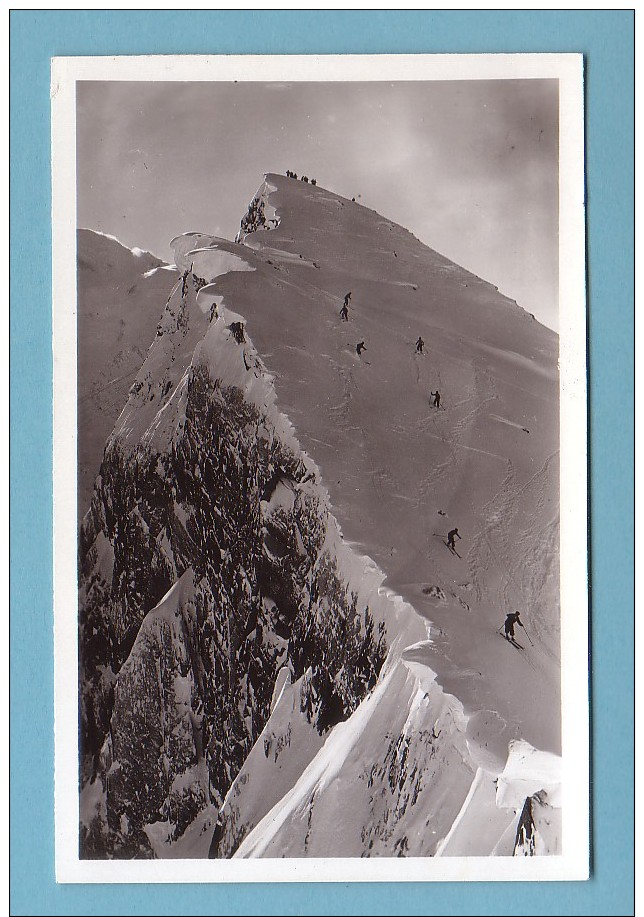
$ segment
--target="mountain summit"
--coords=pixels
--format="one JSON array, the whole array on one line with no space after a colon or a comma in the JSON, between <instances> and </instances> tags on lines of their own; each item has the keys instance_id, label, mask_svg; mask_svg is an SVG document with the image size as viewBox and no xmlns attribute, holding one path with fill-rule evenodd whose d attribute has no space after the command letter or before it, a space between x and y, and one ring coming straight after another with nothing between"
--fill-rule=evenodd
<instances>
[{"instance_id":1,"label":"mountain summit","mask_svg":"<svg viewBox=\"0 0 644 917\"><path fill-rule=\"evenodd\" d=\"M161 300L155 335L108 441L90 508L81 530L80 650L81 662L81 848L84 856L416 856L556 853L559 849L559 641L558 338L492 285L448 260L378 213L309 183L268 173L241 222L236 243L193 232L172 240L179 277L165 305ZM513 643L501 635L507 613L522 612Z\"/></svg>"}]
</instances>

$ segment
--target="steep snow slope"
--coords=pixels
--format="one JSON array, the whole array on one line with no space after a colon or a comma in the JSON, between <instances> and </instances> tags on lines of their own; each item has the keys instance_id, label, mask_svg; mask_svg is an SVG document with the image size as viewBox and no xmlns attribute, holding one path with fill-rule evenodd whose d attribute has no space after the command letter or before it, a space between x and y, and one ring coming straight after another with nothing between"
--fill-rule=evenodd
<instances>
[{"instance_id":1,"label":"steep snow slope","mask_svg":"<svg viewBox=\"0 0 644 917\"><path fill-rule=\"evenodd\" d=\"M111 237L87 229L79 229L77 235L78 371L78 452L79 480L78 511L80 520L88 509L96 475L100 466L104 445L127 398L127 393L145 357L164 304L177 277L176 272L150 254L139 249L130 250Z\"/></svg>"},{"instance_id":2,"label":"steep snow slope","mask_svg":"<svg viewBox=\"0 0 644 917\"><path fill-rule=\"evenodd\" d=\"M250 333L274 374L278 401L295 424L301 442L318 463L345 536L375 560L387 575L386 584L433 624L431 639L405 651L403 658L437 672L441 685L458 697L469 715L468 738L472 755L494 773L503 767L510 739L523 736L542 748L559 752L558 487L557 337L489 285L422 246L410 234L366 209L316 188L302 187L271 174L258 197L268 197L281 222L278 228L245 236L245 240L275 271L270 285L244 286L242 307ZM521 609L533 642L522 655L495 634L507 611ZM215 283L218 294L235 303L242 299L240 278L232 275ZM458 558L449 553L442 539L455 524L463 535ZM352 290L349 323L341 323L337 314L345 292ZM429 407L429 391L442 391L441 411ZM276 844L280 851L295 832L291 823ZM426 354L415 354L414 342L419 333L426 341ZM405 704L396 701L386 713L387 723ZM368 346L361 361L354 350L360 339ZM285 330L281 337L274 335L275 321Z\"/></svg>"},{"instance_id":3,"label":"steep snow slope","mask_svg":"<svg viewBox=\"0 0 644 917\"><path fill-rule=\"evenodd\" d=\"M532 842L553 803L550 773L511 805L495 789L514 739L556 755L560 749L558 556L557 337L490 285L448 261L378 214L317 187L269 174L242 223L238 244L194 233L175 239L175 260L183 275L113 433L84 531L81 642L85 655L86 750L94 756L84 818L93 851L143 853L147 843L158 857L205 848L187 840L214 828L210 855L444 855L555 851L557 840ZM168 724L185 720L186 704L204 734L183 730L182 752L158 757L145 747L130 760L132 733L118 734L137 712L167 747ZM249 519L253 548L240 557L213 464ZM235 681L225 678L242 716L233 747L216 730L232 728L217 654L237 660ZM496 634L507 610L521 609L531 642L519 630L522 651ZM221 609L245 631L241 644L223 631ZM155 623L171 614L184 622L181 640ZM268 464L251 450L265 436L278 450ZM161 695L148 671L162 641ZM111 825L111 842L99 841L91 810ZM141 774L166 787L148 804ZM243 675L260 653L261 689ZM455 525L463 537L453 555L443 539ZM349 322L340 322L339 307L350 289ZM362 666L366 655L387 653L372 671ZM221 571L222 561L239 581L233 590ZM375 621L384 627L378 645L368 636ZM441 410L429 406L429 391L441 391ZM188 586L164 592L189 570ZM206 652L203 635L210 627L217 638ZM171 688L180 672L191 690ZM414 353L419 333L426 341L425 354ZM363 608L357 631L346 623ZM283 616L302 622L306 639ZM347 612L341 595L352 596L354 612ZM358 358L355 345L363 339L368 350Z\"/></svg>"},{"instance_id":4,"label":"steep snow slope","mask_svg":"<svg viewBox=\"0 0 644 917\"><path fill-rule=\"evenodd\" d=\"M274 377L279 406L293 422L302 445L317 462L345 537L376 561L387 576L387 584L435 624L432 664L454 688L448 657L455 656L458 697L469 696L519 724L524 737L545 750L560 751L558 700L558 337L486 283L421 245L412 235L369 210L319 188L270 175L270 200L282 220L279 228L246 236L245 245L256 251L258 275L230 274L217 280L214 290L248 319L247 330ZM495 637L506 611L519 608L538 650L527 660ZM463 539L454 558L440 538L456 525ZM345 292L352 291L348 324L337 315ZM441 410L429 406L429 391L440 389ZM414 342L420 333L426 343L424 355L415 354ZM354 345L364 339L368 350L359 360Z\"/></svg>"}]
</instances>

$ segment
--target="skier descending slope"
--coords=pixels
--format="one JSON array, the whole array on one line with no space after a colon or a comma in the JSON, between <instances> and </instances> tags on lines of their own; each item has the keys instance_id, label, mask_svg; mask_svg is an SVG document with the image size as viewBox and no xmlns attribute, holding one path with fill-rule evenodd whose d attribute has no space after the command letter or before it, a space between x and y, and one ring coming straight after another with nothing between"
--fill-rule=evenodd
<instances>
[{"instance_id":1,"label":"skier descending slope","mask_svg":"<svg viewBox=\"0 0 644 917\"><path fill-rule=\"evenodd\" d=\"M430 400L430 404L440 409L440 402L441 396L438 390L436 392L430 391L430 399L433 397L433 402Z\"/></svg>"},{"instance_id":2,"label":"skier descending slope","mask_svg":"<svg viewBox=\"0 0 644 917\"><path fill-rule=\"evenodd\" d=\"M524 626L520 619L520 612L515 612L507 614L504 624L505 638L514 642L514 627L516 623L523 628Z\"/></svg>"},{"instance_id":3,"label":"skier descending slope","mask_svg":"<svg viewBox=\"0 0 644 917\"><path fill-rule=\"evenodd\" d=\"M341 320L346 321L348 321L348 308L346 304L346 302L342 307L339 314L340 314Z\"/></svg>"},{"instance_id":4,"label":"skier descending slope","mask_svg":"<svg viewBox=\"0 0 644 917\"><path fill-rule=\"evenodd\" d=\"M461 537L456 527L449 532L447 537L448 539L448 546L451 550L455 552L455 538L458 537L460 541Z\"/></svg>"},{"instance_id":5,"label":"skier descending slope","mask_svg":"<svg viewBox=\"0 0 644 917\"><path fill-rule=\"evenodd\" d=\"M344 302L344 308L348 307L350 299L351 299L352 293L350 290L346 295L345 293Z\"/></svg>"},{"instance_id":6,"label":"skier descending slope","mask_svg":"<svg viewBox=\"0 0 644 917\"><path fill-rule=\"evenodd\" d=\"M361 352L366 351L365 341L362 341L357 344L356 349L358 356L361 356Z\"/></svg>"},{"instance_id":7,"label":"skier descending slope","mask_svg":"<svg viewBox=\"0 0 644 917\"><path fill-rule=\"evenodd\" d=\"M423 353L424 343L425 343L420 334L416 342L416 353L422 354Z\"/></svg>"}]
</instances>

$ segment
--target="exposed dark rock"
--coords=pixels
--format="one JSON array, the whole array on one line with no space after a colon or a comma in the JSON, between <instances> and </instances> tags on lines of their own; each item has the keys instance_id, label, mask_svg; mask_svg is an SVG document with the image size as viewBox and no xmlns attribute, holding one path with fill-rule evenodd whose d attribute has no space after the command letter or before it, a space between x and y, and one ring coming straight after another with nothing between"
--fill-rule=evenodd
<instances>
[{"instance_id":1,"label":"exposed dark rock","mask_svg":"<svg viewBox=\"0 0 644 917\"><path fill-rule=\"evenodd\" d=\"M186 390L185 418L168 451L156 452L146 445L130 446L115 437L107 447L92 504L81 535L80 561L81 583L80 617L82 782L98 780L103 788L103 809L85 820L80 842L83 856L152 856L145 826L166 822L173 837L178 837L204 806L221 802L268 719L273 686L279 668L287 661L296 679L303 676L300 703L319 733L350 715L376 681L387 650L383 625L377 628L368 608L359 608L355 594L348 595L334 559L324 547L328 513L310 482L300 456L266 431L265 420L238 388L223 386L202 366L191 369ZM293 498L284 505L269 503L278 483Z\"/></svg>"}]
</instances>

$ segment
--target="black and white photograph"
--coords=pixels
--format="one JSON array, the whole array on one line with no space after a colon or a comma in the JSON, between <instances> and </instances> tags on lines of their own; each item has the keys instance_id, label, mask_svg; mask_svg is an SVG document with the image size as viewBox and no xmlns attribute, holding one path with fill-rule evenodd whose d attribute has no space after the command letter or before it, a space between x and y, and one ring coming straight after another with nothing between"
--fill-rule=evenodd
<instances>
[{"instance_id":1,"label":"black and white photograph","mask_svg":"<svg viewBox=\"0 0 644 917\"><path fill-rule=\"evenodd\" d=\"M60 58L53 63L56 723L57 870L60 881L200 881L581 879L588 875L588 643L582 67L579 54L282 58Z\"/></svg>"}]
</instances>

